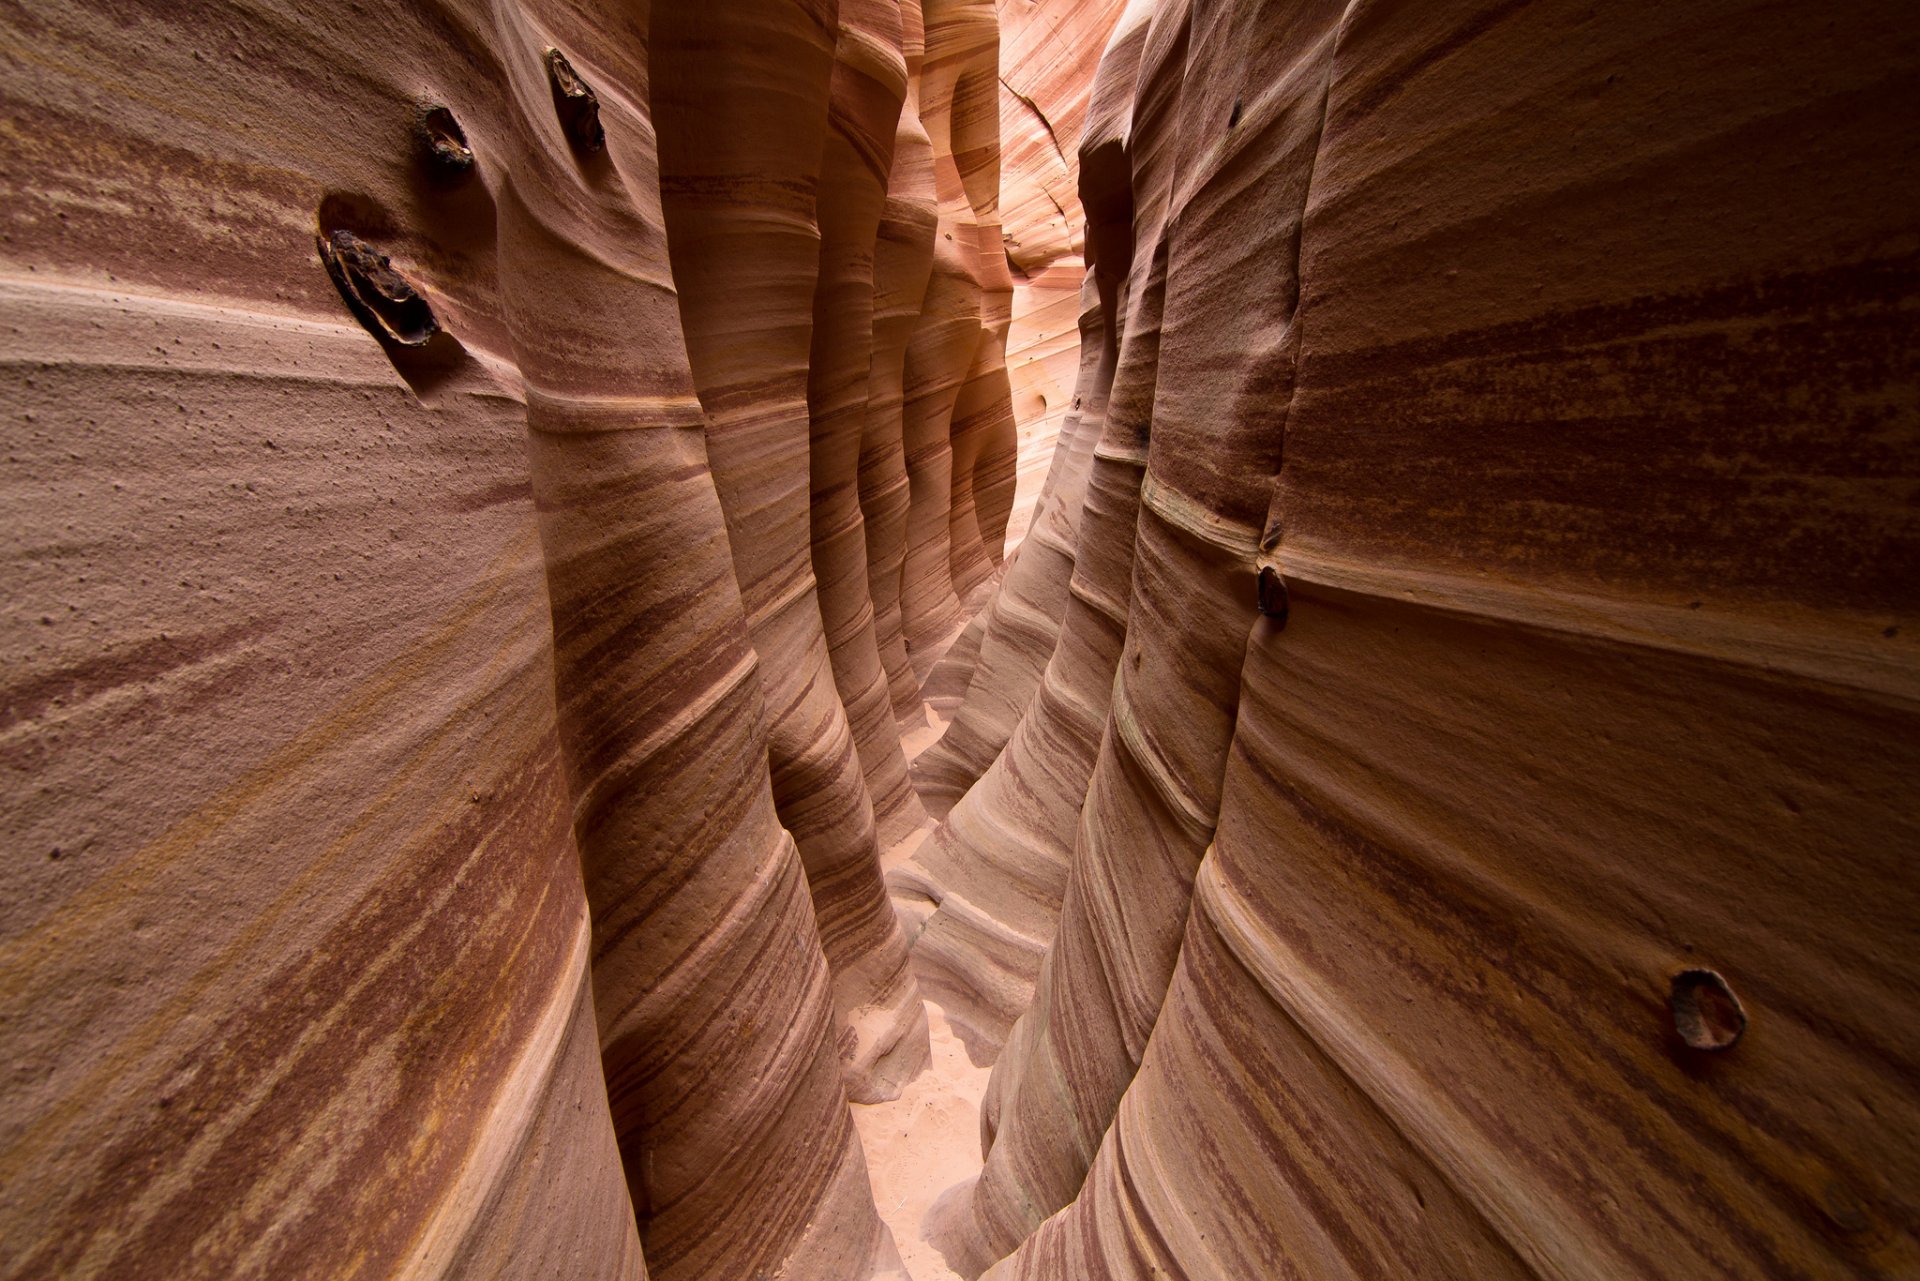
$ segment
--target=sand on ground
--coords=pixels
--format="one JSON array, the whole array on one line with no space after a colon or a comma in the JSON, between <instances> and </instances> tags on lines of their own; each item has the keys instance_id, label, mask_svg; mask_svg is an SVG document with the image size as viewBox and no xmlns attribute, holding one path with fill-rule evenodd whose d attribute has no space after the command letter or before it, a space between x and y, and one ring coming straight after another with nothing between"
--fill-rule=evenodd
<instances>
[{"instance_id":1,"label":"sand on ground","mask_svg":"<svg viewBox=\"0 0 1920 1281\"><path fill-rule=\"evenodd\" d=\"M943 1193L976 1177L980 1171L979 1108L991 1068L973 1066L939 1005L927 1001L932 1050L929 1068L907 1085L899 1098L887 1103L852 1106L853 1118L865 1152L872 1187L880 1214L893 1234L912 1281L959 1281L936 1247L927 1240L924 1224L928 1210Z\"/></svg>"}]
</instances>

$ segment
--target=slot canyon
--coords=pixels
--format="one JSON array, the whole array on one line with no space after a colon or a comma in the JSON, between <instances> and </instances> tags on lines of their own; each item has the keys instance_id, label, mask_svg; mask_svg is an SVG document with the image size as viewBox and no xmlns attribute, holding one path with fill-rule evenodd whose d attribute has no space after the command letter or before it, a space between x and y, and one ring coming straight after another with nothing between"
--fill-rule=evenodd
<instances>
[{"instance_id":1,"label":"slot canyon","mask_svg":"<svg viewBox=\"0 0 1920 1281\"><path fill-rule=\"evenodd\" d=\"M0 515L0 1278L508 1281L1811 1281L1920 1277L1920 12L1895 0L9 0L1 6Z\"/></svg>"}]
</instances>

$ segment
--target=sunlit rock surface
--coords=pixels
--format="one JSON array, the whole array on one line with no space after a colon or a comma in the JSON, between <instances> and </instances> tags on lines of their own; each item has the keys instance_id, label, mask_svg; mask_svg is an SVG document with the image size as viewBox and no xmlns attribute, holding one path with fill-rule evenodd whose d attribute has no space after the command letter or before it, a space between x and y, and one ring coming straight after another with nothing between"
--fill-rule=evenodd
<instances>
[{"instance_id":1,"label":"sunlit rock surface","mask_svg":"<svg viewBox=\"0 0 1920 1281\"><path fill-rule=\"evenodd\" d=\"M423 4L136 6L85 1L7 10L0 204L3 885L0 918L0 1277L864 1278L1901 1277L1920 1275L1919 623L1919 33L1901 5L1071 0L428 0Z\"/></svg>"},{"instance_id":2,"label":"sunlit rock surface","mask_svg":"<svg viewBox=\"0 0 1920 1281\"><path fill-rule=\"evenodd\" d=\"M1001 32L1000 89L1003 242L1015 281L1007 359L1019 439L1020 495L1009 528L1009 544L1025 535L1061 424L1072 409L1079 355L1079 291L1084 272L1084 219L1078 193L1078 151L1099 56L1122 7L1118 0L1001 1L998 6Z\"/></svg>"}]
</instances>

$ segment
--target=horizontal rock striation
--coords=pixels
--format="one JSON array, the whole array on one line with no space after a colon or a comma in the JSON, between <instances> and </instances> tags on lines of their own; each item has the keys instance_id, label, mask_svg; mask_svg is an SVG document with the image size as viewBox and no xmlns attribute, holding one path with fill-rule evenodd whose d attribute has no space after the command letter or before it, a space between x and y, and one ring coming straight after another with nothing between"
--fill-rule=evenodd
<instances>
[{"instance_id":1,"label":"horizontal rock striation","mask_svg":"<svg viewBox=\"0 0 1920 1281\"><path fill-rule=\"evenodd\" d=\"M1920 661L1920 278L1919 31L1897 4L1082 0L433 0L341 6L78 3L0 13L0 382L6 434L0 520L0 1277L901 1281L932 1252L988 1281L1920 1276ZM973 1124L949 1023L977 1067L980 1165L935 1202L947 1141L902 1176L915 1125Z\"/></svg>"},{"instance_id":2,"label":"horizontal rock striation","mask_svg":"<svg viewBox=\"0 0 1920 1281\"><path fill-rule=\"evenodd\" d=\"M847 1111L847 1096L885 1097L925 1061L925 1016L880 876L874 805L894 840L917 828L873 597L899 598L903 537L871 558L861 501L906 488L897 360L912 329L952 322L970 334L963 379L994 323L975 294L929 315L910 260L931 255L930 149L907 67L918 11L748 3L700 6L452 1L318 14L270 4L195 10L92 6L10 12L1 283L10 322L0 340L9 418L5 537L6 895L1 897L0 1276L899 1276ZM975 201L993 213L992 128L961 129ZM969 50L992 49L991 9L941 19ZM1011 444L975 445L971 473L1010 474ZM926 496L926 520L948 521L953 489Z\"/></svg>"},{"instance_id":3,"label":"horizontal rock striation","mask_svg":"<svg viewBox=\"0 0 1920 1281\"><path fill-rule=\"evenodd\" d=\"M995 1278L1316 1276L1898 1276L1915 1265L1910 1142L1920 1125L1909 1037L1914 880L1886 859L1913 840L1914 807L1890 778L1913 769L1912 514L1888 502L1911 486L1920 444L1911 348L1910 193L1882 169L1920 53L1886 6L1850 6L1846 38L1807 14L1738 3L1703 10L1278 4L1255 12L1173 0L1154 7L1127 136L1136 208L1165 200L1164 221L1135 219L1133 256L1162 255L1164 288L1125 642L1050 950L988 1090L985 1171L947 1223L952 1257ZM1039 914L1016 909L941 935L941 906L920 936L947 988L1006 962ZM941 866L961 905L1030 903L1026 867L984 859ZM949 856L965 806L985 831L1019 806L982 782L921 859ZM1109 428L1120 419L1131 332L1124 329Z\"/></svg>"}]
</instances>

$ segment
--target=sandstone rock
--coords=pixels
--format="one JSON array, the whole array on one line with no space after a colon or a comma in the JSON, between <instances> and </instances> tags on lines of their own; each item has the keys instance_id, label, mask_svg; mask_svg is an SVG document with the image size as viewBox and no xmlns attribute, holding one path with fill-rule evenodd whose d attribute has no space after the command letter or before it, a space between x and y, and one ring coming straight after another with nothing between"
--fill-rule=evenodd
<instances>
[{"instance_id":1,"label":"sandstone rock","mask_svg":"<svg viewBox=\"0 0 1920 1281\"><path fill-rule=\"evenodd\" d=\"M849 719L875 810L880 847L896 844L925 823L925 816L911 787L875 630L867 536L860 498L860 461L868 414L875 334L875 246L885 208L893 141L907 86L898 5L887 0L848 0L841 10L824 156L816 206L822 242L809 366L808 398L812 425L810 460L813 561L834 677Z\"/></svg>"},{"instance_id":2,"label":"sandstone rock","mask_svg":"<svg viewBox=\"0 0 1920 1281\"><path fill-rule=\"evenodd\" d=\"M1911 883L1878 859L1909 840L1913 812L1882 771L1907 771L1912 668L1892 648L1913 584L1888 577L1913 529L1881 505L1878 464L1913 457L1912 370L1890 357L1889 294L1838 282L1892 279L1907 199L1875 176L1916 51L1873 5L1849 11L1875 51L1869 72L1809 14L1747 6L1456 12L1384 6L1239 17L1195 5L1177 115L1183 140L1130 635L1059 935L1034 1005L996 1070L997 1128L975 1202L976 1266L1070 1196L991 1276L1900 1275L1916 1258L1905 1171L1917 1120L1902 1021L1881 1014L1912 950ZM1245 645L1209 852L1178 840L1182 806L1139 821L1138 793L1195 801L1197 708L1162 704L1181 674L1133 675L1131 651L1169 629L1199 646L1228 603L1168 527L1240 537ZM1709 963L1775 1043L1706 1052L1684 1042L1668 1007L1672 975ZM1140 739L1189 786L1102 788L1108 762L1138 768ZM1285 628L1252 615L1254 563L1279 569L1292 590ZM1117 862L1118 835L1149 825L1154 858ZM1885 889L1870 923L1841 905L1865 882ZM1283 459L1265 512L1252 505L1268 449ZM1160 564L1186 565L1181 592L1162 587ZM1791 190L1762 215L1750 194Z\"/></svg>"},{"instance_id":3,"label":"sandstone rock","mask_svg":"<svg viewBox=\"0 0 1920 1281\"><path fill-rule=\"evenodd\" d=\"M1065 614L1041 683L1008 746L911 862L889 875L896 894L927 903L934 909L915 942L915 963L924 983L985 1058L996 1056L1014 1019L1026 1008L1064 896L1067 869L1126 631L1126 610L1158 317L1140 314L1133 326L1124 413L1109 419L1108 402L1122 348L1118 332L1132 256L1133 208L1126 149L1135 71L1147 28L1148 5L1138 4L1121 19L1103 68L1083 149L1095 307L1083 317L1089 361L1083 370L1081 431L1097 439L1076 534Z\"/></svg>"},{"instance_id":4,"label":"sandstone rock","mask_svg":"<svg viewBox=\"0 0 1920 1281\"><path fill-rule=\"evenodd\" d=\"M907 70L906 92L895 136L885 204L875 239L873 355L867 417L860 458L860 499L867 536L869 579L877 645L887 674L893 709L903 729L926 724L918 676L907 655L902 598L911 494L905 445L904 388L906 353L924 308L938 233L932 143L920 116L920 88L925 57L924 21L919 0L901 0L902 52Z\"/></svg>"},{"instance_id":5,"label":"sandstone rock","mask_svg":"<svg viewBox=\"0 0 1920 1281\"><path fill-rule=\"evenodd\" d=\"M42 59L9 96L12 118L40 123L6 145L35 187L8 192L10 264L9 396L31 424L9 472L9 701L19 784L6 805L9 848L42 851L8 874L7 1094L0 1269L12 1275L544 1275L589 1261L593 1275L643 1276L642 1235L660 1277L752 1271L837 1278L889 1265L839 1083L827 975L803 878L768 793L760 692L668 281L647 104L645 12L495 8L385 12L358 25L255 11L213 46L182 15L156 11L126 31L83 6L9 23ZM360 328L314 253L314 235L353 234L429 304L442 333L412 352ZM574 152L553 103L544 51L558 46L598 104L606 149ZM416 144L418 67L473 160L457 177ZM104 61L138 69L138 93L72 69Z\"/></svg>"},{"instance_id":6,"label":"sandstone rock","mask_svg":"<svg viewBox=\"0 0 1920 1281\"><path fill-rule=\"evenodd\" d=\"M1001 41L999 109L1002 159L1001 204L1004 246L1014 282L1007 359L1014 413L1019 435L1018 473L1022 482L1006 535L1009 548L1025 537L1056 440L1073 406L1079 363L1080 286L1084 277L1084 213L1079 202L1077 145L1082 139L1099 56L1123 6L1110 0L1034 4L1021 0L1004 0L999 6Z\"/></svg>"},{"instance_id":7,"label":"sandstone rock","mask_svg":"<svg viewBox=\"0 0 1920 1281\"><path fill-rule=\"evenodd\" d=\"M926 1062L926 1023L900 931L881 881L872 802L832 671L814 576L810 505L809 350L821 240L812 212L828 127L834 48L815 12L791 0L742 0L726 4L676 5L656 15L649 57L661 151L661 187L674 274L693 372L708 419L708 446L767 698L769 746L775 801L805 864L835 991L836 1022L850 1091L858 1100L888 1098Z\"/></svg>"},{"instance_id":8,"label":"sandstone rock","mask_svg":"<svg viewBox=\"0 0 1920 1281\"><path fill-rule=\"evenodd\" d=\"M1884 0L1830 6L1159 0L734 0L658 7L580 0L167 7L83 2L8 10L0 175L0 385L5 387L0 833L0 1277L572 1277L853 1281L940 1272L1010 1279L1910 1276L1920 1272L1920 884L1915 623L1920 424L1913 23Z\"/></svg>"},{"instance_id":9,"label":"sandstone rock","mask_svg":"<svg viewBox=\"0 0 1920 1281\"><path fill-rule=\"evenodd\" d=\"M937 220L933 265L920 317L906 351L904 434L911 500L902 586L903 630L915 674L923 684L991 590L993 562L976 509L976 471L984 480L995 512L998 490L1010 477L1014 447L1003 358L1011 291L998 225L998 142L992 105L996 99L997 29L989 0L933 0L925 6L927 55L921 83L921 114L931 140Z\"/></svg>"}]
</instances>

